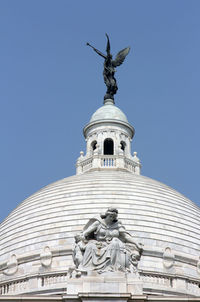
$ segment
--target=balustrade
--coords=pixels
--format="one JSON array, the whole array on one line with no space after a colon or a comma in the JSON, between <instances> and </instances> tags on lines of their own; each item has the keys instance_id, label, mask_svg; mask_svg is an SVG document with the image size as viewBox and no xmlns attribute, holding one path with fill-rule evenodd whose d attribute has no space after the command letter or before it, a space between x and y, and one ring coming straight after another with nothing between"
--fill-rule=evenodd
<instances>
[{"instance_id":1,"label":"balustrade","mask_svg":"<svg viewBox=\"0 0 200 302\"><path fill-rule=\"evenodd\" d=\"M200 283L198 282L192 281L188 281L187 284L187 289L190 291L195 293L196 294L200 295Z\"/></svg>"},{"instance_id":2,"label":"balustrade","mask_svg":"<svg viewBox=\"0 0 200 302\"><path fill-rule=\"evenodd\" d=\"M28 278L5 283L0 286L0 295L7 295L25 293L29 290L29 282L31 282L32 277ZM47 287L52 287L53 285L60 284L64 283L63 284L67 285L67 282L69 277L67 273L56 273L52 274L51 272L51 274L40 276L37 277L38 283L38 290L42 290L46 288ZM163 274L158 275L156 274L140 272L140 279L144 282L149 283L158 284L165 287L169 287L173 288L173 282L177 277L162 275ZM192 293L200 295L200 282L196 281L188 280L186 278L186 290L188 293Z\"/></svg>"},{"instance_id":3,"label":"balustrade","mask_svg":"<svg viewBox=\"0 0 200 302\"><path fill-rule=\"evenodd\" d=\"M103 156L101 158L101 167L107 167L105 168L114 167L116 166L116 158L112 156L113 157Z\"/></svg>"},{"instance_id":4,"label":"balustrade","mask_svg":"<svg viewBox=\"0 0 200 302\"><path fill-rule=\"evenodd\" d=\"M90 169L101 168L107 169L112 168L120 168L125 169L133 173L140 174L136 172L136 167L139 167L137 163L130 159L125 157L126 156L106 155L92 155L94 156L84 159L78 163L79 167L78 174L83 173L90 170Z\"/></svg>"},{"instance_id":5,"label":"balustrade","mask_svg":"<svg viewBox=\"0 0 200 302\"><path fill-rule=\"evenodd\" d=\"M169 287L172 287L172 278L164 275L151 274L141 273L140 275L142 280L145 282L151 283L155 283L161 285Z\"/></svg>"},{"instance_id":6,"label":"balustrade","mask_svg":"<svg viewBox=\"0 0 200 302\"><path fill-rule=\"evenodd\" d=\"M67 273L63 273L65 274L59 274L49 275L41 277L41 286L43 287L47 286L51 286L52 284L61 283L65 283L67 280Z\"/></svg>"},{"instance_id":7,"label":"balustrade","mask_svg":"<svg viewBox=\"0 0 200 302\"><path fill-rule=\"evenodd\" d=\"M6 284L0 286L0 294L3 295L8 295L8 294L24 292L25 291L27 287L27 284L28 280L26 279L22 279L24 280L20 280L6 283Z\"/></svg>"}]
</instances>

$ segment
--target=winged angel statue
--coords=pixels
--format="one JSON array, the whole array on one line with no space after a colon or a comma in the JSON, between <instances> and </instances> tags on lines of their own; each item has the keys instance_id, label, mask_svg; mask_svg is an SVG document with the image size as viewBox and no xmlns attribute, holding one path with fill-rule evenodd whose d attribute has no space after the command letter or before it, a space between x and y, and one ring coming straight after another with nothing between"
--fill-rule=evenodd
<instances>
[{"instance_id":1,"label":"winged angel statue","mask_svg":"<svg viewBox=\"0 0 200 302\"><path fill-rule=\"evenodd\" d=\"M114 102L114 96L116 93L118 89L117 83L115 77L114 77L116 70L115 68L123 63L130 50L130 47L125 48L119 52L118 53L114 61L112 58L112 56L110 52L110 43L108 35L106 33L107 41L107 45L106 49L107 55L104 54L100 51L88 43L86 44L91 47L92 47L95 52L99 55L104 58L104 69L103 73L104 81L107 87L106 95L104 96L104 100L108 99L112 99Z\"/></svg>"}]
</instances>

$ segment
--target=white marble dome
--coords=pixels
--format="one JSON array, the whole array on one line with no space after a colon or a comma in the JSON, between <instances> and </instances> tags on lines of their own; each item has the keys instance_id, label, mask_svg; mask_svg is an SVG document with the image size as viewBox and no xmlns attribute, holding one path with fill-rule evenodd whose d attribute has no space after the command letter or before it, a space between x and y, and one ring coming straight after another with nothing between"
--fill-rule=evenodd
<instances>
[{"instance_id":1,"label":"white marble dome","mask_svg":"<svg viewBox=\"0 0 200 302\"><path fill-rule=\"evenodd\" d=\"M89 219L105 211L108 207L113 206L119 210L119 218L127 229L138 241L144 243L144 251L138 266L143 285L144 293L160 293L194 295L200 295L199 281L200 275L199 255L200 245L200 210L195 204L173 189L153 179L125 171L108 170L90 172L62 179L43 188L25 200L1 223L0 230L1 234L0 241L0 267L1 271L0 282L2 293L16 293L39 293L51 289L51 293L60 293L67 285L67 273L72 264L72 251L74 244L74 235L81 230Z\"/></svg>"},{"instance_id":2,"label":"white marble dome","mask_svg":"<svg viewBox=\"0 0 200 302\"><path fill-rule=\"evenodd\" d=\"M82 150L76 164L76 171L77 175L62 179L43 188L22 202L0 225L0 295L22 295L26 294L59 295L76 295L76 301L80 301L79 293L107 293L120 294L125 293L135 295L137 289L141 295L155 295L200 296L200 209L191 201L173 189L155 180L140 175L141 164L136 152L131 153L131 143L134 133L134 129L129 123L123 112L113 104L113 100L105 100L105 104L93 114L89 124L84 129L84 134L86 141L86 154ZM138 243L142 243L144 248L138 266L138 272L134 273L114 271L109 275L102 277L97 273L93 275L81 276L77 281L77 275L72 273L76 270L73 262L74 236L81 231L90 218L96 217L112 206L118 209L120 221L132 235Z\"/></svg>"}]
</instances>

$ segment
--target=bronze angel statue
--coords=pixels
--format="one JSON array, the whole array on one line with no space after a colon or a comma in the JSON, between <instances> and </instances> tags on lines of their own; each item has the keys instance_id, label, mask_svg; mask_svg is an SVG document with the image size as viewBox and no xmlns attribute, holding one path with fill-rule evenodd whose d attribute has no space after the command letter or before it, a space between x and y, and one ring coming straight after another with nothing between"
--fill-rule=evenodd
<instances>
[{"instance_id":1,"label":"bronze angel statue","mask_svg":"<svg viewBox=\"0 0 200 302\"><path fill-rule=\"evenodd\" d=\"M123 63L130 50L130 47L125 48L119 52L116 56L115 60L112 59L112 55L110 52L110 43L108 35L106 33L107 41L107 45L106 49L107 55L104 54L100 51L88 43L86 44L91 47L92 47L95 52L99 55L104 58L104 69L103 73L104 81L107 87L106 95L104 96L104 100L108 99L112 99L114 102L114 96L116 93L118 89L117 83L115 77L114 77L116 70L115 68Z\"/></svg>"}]
</instances>

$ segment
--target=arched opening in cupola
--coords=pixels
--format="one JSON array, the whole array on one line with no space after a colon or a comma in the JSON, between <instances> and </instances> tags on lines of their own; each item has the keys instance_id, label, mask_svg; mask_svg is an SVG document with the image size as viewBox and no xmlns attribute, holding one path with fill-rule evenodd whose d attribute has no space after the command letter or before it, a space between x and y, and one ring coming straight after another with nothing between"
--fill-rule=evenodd
<instances>
[{"instance_id":1,"label":"arched opening in cupola","mask_svg":"<svg viewBox=\"0 0 200 302\"><path fill-rule=\"evenodd\" d=\"M112 139L110 138L108 138L104 140L104 155L113 155L114 153L114 144Z\"/></svg>"},{"instance_id":2,"label":"arched opening in cupola","mask_svg":"<svg viewBox=\"0 0 200 302\"><path fill-rule=\"evenodd\" d=\"M126 143L123 141L120 142L121 146L121 151L122 149L124 153L126 148Z\"/></svg>"},{"instance_id":3,"label":"arched opening in cupola","mask_svg":"<svg viewBox=\"0 0 200 302\"><path fill-rule=\"evenodd\" d=\"M91 143L91 147L93 151L97 148L97 141L96 140Z\"/></svg>"},{"instance_id":4,"label":"arched opening in cupola","mask_svg":"<svg viewBox=\"0 0 200 302\"><path fill-rule=\"evenodd\" d=\"M97 141L96 140L92 141L92 142L90 146L90 153L92 156L94 152L97 148Z\"/></svg>"}]
</instances>

